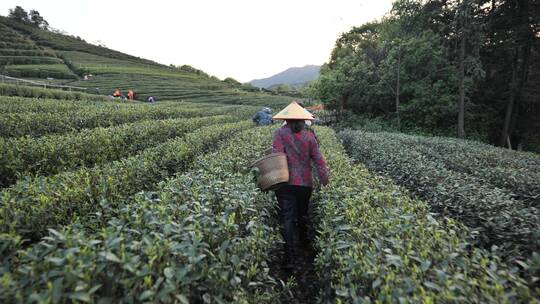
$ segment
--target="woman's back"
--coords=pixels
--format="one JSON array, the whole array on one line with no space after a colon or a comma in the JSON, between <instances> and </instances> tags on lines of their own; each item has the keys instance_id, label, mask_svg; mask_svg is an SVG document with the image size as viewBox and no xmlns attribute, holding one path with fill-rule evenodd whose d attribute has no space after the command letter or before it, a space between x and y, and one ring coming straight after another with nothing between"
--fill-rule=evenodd
<instances>
[{"instance_id":1,"label":"woman's back","mask_svg":"<svg viewBox=\"0 0 540 304\"><path fill-rule=\"evenodd\" d=\"M273 152L281 152L286 153L290 176L289 181L289 185L305 186L312 187L312 162L315 164L321 184L328 184L328 172L324 158L320 152L316 138L313 132L302 128L299 132L293 132L289 123L273 133Z\"/></svg>"}]
</instances>

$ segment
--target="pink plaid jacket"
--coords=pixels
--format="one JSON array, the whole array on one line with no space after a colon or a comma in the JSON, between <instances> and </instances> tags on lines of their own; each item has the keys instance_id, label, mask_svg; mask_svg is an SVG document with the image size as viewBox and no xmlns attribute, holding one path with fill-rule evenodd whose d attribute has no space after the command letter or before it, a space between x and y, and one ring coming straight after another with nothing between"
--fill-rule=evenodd
<instances>
[{"instance_id":1,"label":"pink plaid jacket","mask_svg":"<svg viewBox=\"0 0 540 304\"><path fill-rule=\"evenodd\" d=\"M312 160L316 167L320 183L324 185L328 184L328 169L325 161L319 149L318 143L313 132L307 130L303 130L298 133L293 133L289 126L285 125L273 133L273 152L282 152L287 154L287 158L289 171L289 185L305 186L312 187Z\"/></svg>"}]
</instances>

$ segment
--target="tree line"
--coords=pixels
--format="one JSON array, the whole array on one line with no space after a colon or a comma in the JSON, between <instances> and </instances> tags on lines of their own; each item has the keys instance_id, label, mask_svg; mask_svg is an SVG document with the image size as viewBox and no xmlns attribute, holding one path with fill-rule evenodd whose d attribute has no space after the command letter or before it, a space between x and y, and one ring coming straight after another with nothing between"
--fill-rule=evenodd
<instances>
[{"instance_id":1,"label":"tree line","mask_svg":"<svg viewBox=\"0 0 540 304\"><path fill-rule=\"evenodd\" d=\"M540 1L534 0L398 0L393 3L391 11L379 21L370 22L353 28L338 38L329 60L322 68L320 78L310 86L311 93L342 113L347 111L388 120L399 130L429 130L431 134L446 135L479 139L498 145L540 151Z\"/></svg>"},{"instance_id":2,"label":"tree line","mask_svg":"<svg viewBox=\"0 0 540 304\"><path fill-rule=\"evenodd\" d=\"M9 10L9 14L8 17L17 21L27 23L39 28L48 29L49 25L47 21L43 18L37 10L31 10L28 12L20 6L16 6L15 8Z\"/></svg>"}]
</instances>

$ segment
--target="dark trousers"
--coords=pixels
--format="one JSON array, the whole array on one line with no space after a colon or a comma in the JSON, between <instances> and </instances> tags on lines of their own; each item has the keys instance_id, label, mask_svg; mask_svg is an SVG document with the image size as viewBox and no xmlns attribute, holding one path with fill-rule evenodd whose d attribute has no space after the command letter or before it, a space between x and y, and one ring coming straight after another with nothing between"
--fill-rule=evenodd
<instances>
[{"instance_id":1,"label":"dark trousers","mask_svg":"<svg viewBox=\"0 0 540 304\"><path fill-rule=\"evenodd\" d=\"M308 213L309 202L312 191L312 187L285 185L275 191L276 197L279 204L279 210L278 212L282 235L285 241L285 249L287 258L291 259L297 252L300 243L306 244L307 240L307 225L309 220Z\"/></svg>"}]
</instances>

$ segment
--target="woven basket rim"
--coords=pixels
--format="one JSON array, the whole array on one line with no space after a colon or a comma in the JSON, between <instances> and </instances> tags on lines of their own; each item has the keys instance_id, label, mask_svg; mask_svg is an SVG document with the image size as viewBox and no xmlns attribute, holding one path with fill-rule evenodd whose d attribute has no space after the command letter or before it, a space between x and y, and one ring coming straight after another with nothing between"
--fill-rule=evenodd
<instances>
[{"instance_id":1,"label":"woven basket rim","mask_svg":"<svg viewBox=\"0 0 540 304\"><path fill-rule=\"evenodd\" d=\"M275 152L277 153L272 153L264 156L254 161L253 160L252 166L256 166L256 164L267 159L276 157L280 157L285 156L286 158L286 154L282 152Z\"/></svg>"}]
</instances>

